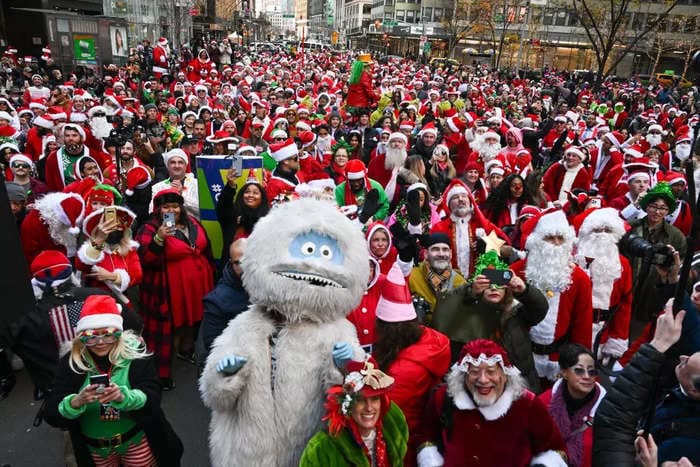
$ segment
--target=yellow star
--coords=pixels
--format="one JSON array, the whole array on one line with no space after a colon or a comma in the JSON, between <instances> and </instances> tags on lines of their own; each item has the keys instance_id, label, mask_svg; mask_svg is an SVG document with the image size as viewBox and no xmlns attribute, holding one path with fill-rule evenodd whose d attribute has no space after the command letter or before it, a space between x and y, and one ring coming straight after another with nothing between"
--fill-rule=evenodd
<instances>
[{"instance_id":1,"label":"yellow star","mask_svg":"<svg viewBox=\"0 0 700 467\"><path fill-rule=\"evenodd\" d=\"M492 251L496 251L500 256L500 249L506 242L497 235L493 229L488 235L482 238L485 243L485 252Z\"/></svg>"}]
</instances>

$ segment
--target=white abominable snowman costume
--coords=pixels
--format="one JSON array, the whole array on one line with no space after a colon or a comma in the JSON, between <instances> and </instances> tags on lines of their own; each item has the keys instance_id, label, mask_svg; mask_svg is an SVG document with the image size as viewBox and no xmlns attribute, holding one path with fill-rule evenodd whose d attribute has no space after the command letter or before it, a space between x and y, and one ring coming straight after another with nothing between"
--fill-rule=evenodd
<instances>
[{"instance_id":1,"label":"white abominable snowman costume","mask_svg":"<svg viewBox=\"0 0 700 467\"><path fill-rule=\"evenodd\" d=\"M247 243L242 263L244 286L250 295L252 306L232 321L223 333L215 340L200 381L203 402L213 411L210 429L211 462L215 467L232 466L250 467L296 466L308 440L324 426L321 421L326 388L342 382L342 375L333 363L332 352L334 344L342 342L350 343L354 351L353 359L362 361L363 353L357 340L355 328L344 316L358 305L369 275L368 255L365 241L358 227L341 214L332 202L303 199L278 206L258 222ZM243 359L247 361L231 374L221 371L222 363Z\"/></svg>"}]
</instances>

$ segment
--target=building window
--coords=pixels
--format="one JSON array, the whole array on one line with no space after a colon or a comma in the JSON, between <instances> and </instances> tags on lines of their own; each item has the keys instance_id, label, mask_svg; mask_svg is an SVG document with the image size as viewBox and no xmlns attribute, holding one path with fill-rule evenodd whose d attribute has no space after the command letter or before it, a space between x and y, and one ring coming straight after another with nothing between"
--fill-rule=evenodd
<instances>
[{"instance_id":1,"label":"building window","mask_svg":"<svg viewBox=\"0 0 700 467\"><path fill-rule=\"evenodd\" d=\"M423 7L422 10L422 21L425 22L431 22L432 20L432 11L433 11L432 7Z\"/></svg>"},{"instance_id":2,"label":"building window","mask_svg":"<svg viewBox=\"0 0 700 467\"><path fill-rule=\"evenodd\" d=\"M385 12L384 16L384 20L393 20L393 14L389 12Z\"/></svg>"},{"instance_id":3,"label":"building window","mask_svg":"<svg viewBox=\"0 0 700 467\"><path fill-rule=\"evenodd\" d=\"M548 26L554 24L554 11L550 10L545 10L543 17L543 24Z\"/></svg>"},{"instance_id":4,"label":"building window","mask_svg":"<svg viewBox=\"0 0 700 467\"><path fill-rule=\"evenodd\" d=\"M407 10L406 13L406 22L410 23L414 23L416 18L415 17L415 13L417 13L413 10Z\"/></svg>"},{"instance_id":5,"label":"building window","mask_svg":"<svg viewBox=\"0 0 700 467\"><path fill-rule=\"evenodd\" d=\"M396 21L404 21L405 19L405 11L403 10L396 10L395 15Z\"/></svg>"},{"instance_id":6,"label":"building window","mask_svg":"<svg viewBox=\"0 0 700 467\"><path fill-rule=\"evenodd\" d=\"M556 15L555 20L555 24L558 26L565 26L567 25L568 13L565 11L559 11Z\"/></svg>"},{"instance_id":7,"label":"building window","mask_svg":"<svg viewBox=\"0 0 700 467\"><path fill-rule=\"evenodd\" d=\"M443 8L435 8L434 11L434 20L435 22L439 22L443 20Z\"/></svg>"},{"instance_id":8,"label":"building window","mask_svg":"<svg viewBox=\"0 0 700 467\"><path fill-rule=\"evenodd\" d=\"M385 0L384 5L387 6L392 6L394 4L394 0Z\"/></svg>"}]
</instances>

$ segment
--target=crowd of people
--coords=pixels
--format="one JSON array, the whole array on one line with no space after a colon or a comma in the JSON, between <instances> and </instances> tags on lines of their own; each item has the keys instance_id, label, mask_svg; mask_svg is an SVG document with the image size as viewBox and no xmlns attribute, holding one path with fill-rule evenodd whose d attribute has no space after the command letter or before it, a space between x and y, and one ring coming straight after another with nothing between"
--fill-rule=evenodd
<instances>
[{"instance_id":1,"label":"crowd of people","mask_svg":"<svg viewBox=\"0 0 700 467\"><path fill-rule=\"evenodd\" d=\"M312 436L298 461L301 465L415 465L568 466L612 465L601 459L613 452L623 465L664 466L700 465L700 252L691 233L700 178L700 147L694 144L700 119L699 88L642 83L636 79L593 82L567 72L545 69L542 78L530 79L525 71L493 70L481 65L434 67L405 58L378 58L351 52L258 52L223 41L173 53L163 37L153 46L139 47L124 66L113 65L63 76L46 49L39 62L25 59L10 45L3 53L0 86L0 168L24 254L41 321L23 330L21 342L0 351L0 395L8 395L22 358L43 403L45 420L70 432L78 465L178 465L183 446L160 408L161 391L195 381L174 381L171 362L178 357L202 368L229 322L264 298L249 286L255 251L247 241L260 221L282 206L310 197L333 205L364 235L370 272L358 305L346 315L367 358L357 362L348 346L333 347L332 358L345 380L327 388L325 429ZM215 201L224 243L214 253L200 210L198 159L200 155L259 156L263 160L262 178L249 177L232 166ZM331 259L340 253L316 240L297 245L303 255ZM214 370L232 377L247 364L244 357L227 357ZM685 291L684 311L675 314L668 303L679 287ZM662 401L641 437L634 436L649 407ZM271 340L281 338L285 320L274 313ZM679 285L681 262L692 255L689 278ZM200 383L208 407L222 406L207 395L207 372ZM29 341L42 358L24 357Z\"/></svg>"}]
</instances>

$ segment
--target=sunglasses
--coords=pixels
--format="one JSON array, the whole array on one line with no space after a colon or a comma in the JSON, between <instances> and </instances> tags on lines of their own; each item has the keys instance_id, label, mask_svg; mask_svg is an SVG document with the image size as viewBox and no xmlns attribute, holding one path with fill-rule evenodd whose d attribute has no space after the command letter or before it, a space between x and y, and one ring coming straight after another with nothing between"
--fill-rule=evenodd
<instances>
[{"instance_id":1,"label":"sunglasses","mask_svg":"<svg viewBox=\"0 0 700 467\"><path fill-rule=\"evenodd\" d=\"M122 332L115 329L111 330L109 328L106 332L98 334L91 330L85 332L80 335L80 339L82 343L86 346L90 347L100 344L98 343L110 344L114 343L122 336Z\"/></svg>"},{"instance_id":2,"label":"sunglasses","mask_svg":"<svg viewBox=\"0 0 700 467\"><path fill-rule=\"evenodd\" d=\"M22 163L14 163L16 164L12 164L12 168L23 169L30 169L31 167L30 165Z\"/></svg>"},{"instance_id":3,"label":"sunglasses","mask_svg":"<svg viewBox=\"0 0 700 467\"><path fill-rule=\"evenodd\" d=\"M573 371L575 375L580 377L586 375L586 374L591 377L597 377L598 375L598 370L596 369L586 369L578 367L574 367Z\"/></svg>"}]
</instances>

